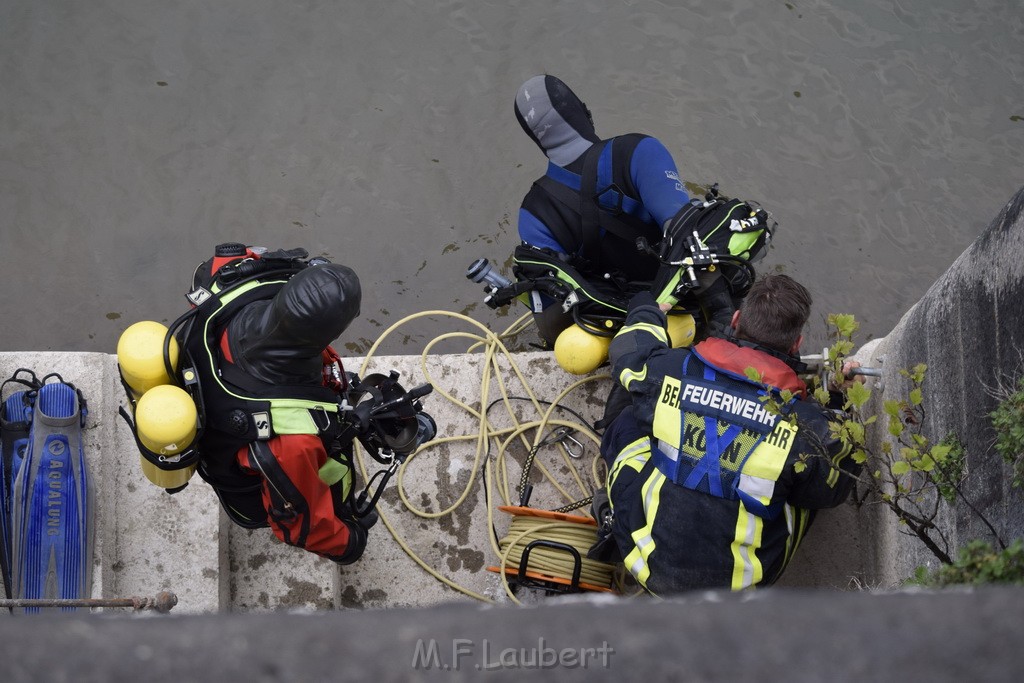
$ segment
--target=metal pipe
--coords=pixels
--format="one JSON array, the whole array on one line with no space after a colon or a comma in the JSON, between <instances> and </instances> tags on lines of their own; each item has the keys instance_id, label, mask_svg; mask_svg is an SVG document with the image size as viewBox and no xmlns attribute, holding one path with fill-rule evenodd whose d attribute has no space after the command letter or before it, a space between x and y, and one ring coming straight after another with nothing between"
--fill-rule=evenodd
<instances>
[{"instance_id":1,"label":"metal pipe","mask_svg":"<svg viewBox=\"0 0 1024 683\"><path fill-rule=\"evenodd\" d=\"M168 613L177 603L177 598L175 594L170 592L162 592L153 598L143 597L118 598L78 599L0 599L0 608L68 608L85 607L89 608L100 607L130 607L137 611L149 609L162 613Z\"/></svg>"}]
</instances>

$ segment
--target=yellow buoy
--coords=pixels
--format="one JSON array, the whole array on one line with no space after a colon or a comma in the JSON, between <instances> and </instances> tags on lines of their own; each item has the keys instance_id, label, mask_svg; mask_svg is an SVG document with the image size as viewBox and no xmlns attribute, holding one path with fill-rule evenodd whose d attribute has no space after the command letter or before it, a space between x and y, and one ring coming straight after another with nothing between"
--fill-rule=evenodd
<instances>
[{"instance_id":1,"label":"yellow buoy","mask_svg":"<svg viewBox=\"0 0 1024 683\"><path fill-rule=\"evenodd\" d=\"M563 369L572 374L583 375L591 372L598 368L607 358L611 337L594 335L575 324L562 331L556 340L554 347L554 352L556 360Z\"/></svg>"},{"instance_id":2,"label":"yellow buoy","mask_svg":"<svg viewBox=\"0 0 1024 683\"><path fill-rule=\"evenodd\" d=\"M695 334L695 322L693 316L689 314L676 315L670 314L667 317L667 327L671 348L677 348L689 346L692 344Z\"/></svg>"},{"instance_id":3,"label":"yellow buoy","mask_svg":"<svg viewBox=\"0 0 1024 683\"><path fill-rule=\"evenodd\" d=\"M154 387L170 383L171 379L167 373L163 355L164 343L168 328L160 323L153 321L140 321L128 327L120 336L117 347L117 358L121 373L125 381L137 396L141 396ZM172 366L177 367L179 350L176 340L172 337L169 349L169 354Z\"/></svg>"},{"instance_id":4,"label":"yellow buoy","mask_svg":"<svg viewBox=\"0 0 1024 683\"><path fill-rule=\"evenodd\" d=\"M197 409L189 394L175 385L165 384L151 388L138 401L135 412L136 427L139 439L146 448L158 455L165 456L169 459L185 450L192 444L197 432ZM184 486L195 472L195 465L178 470L166 470L160 468L142 456L141 460L143 473L153 483L163 488L171 489Z\"/></svg>"}]
</instances>

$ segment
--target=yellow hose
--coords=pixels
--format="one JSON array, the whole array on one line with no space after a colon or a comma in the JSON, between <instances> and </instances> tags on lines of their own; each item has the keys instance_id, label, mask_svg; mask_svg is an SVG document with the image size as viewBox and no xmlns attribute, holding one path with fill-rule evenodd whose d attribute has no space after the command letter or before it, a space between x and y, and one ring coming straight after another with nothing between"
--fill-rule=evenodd
<instances>
[{"instance_id":1,"label":"yellow hose","mask_svg":"<svg viewBox=\"0 0 1024 683\"><path fill-rule=\"evenodd\" d=\"M475 433L437 438L419 447L399 468L396 486L403 505L417 517L433 519L452 514L470 496L482 467L487 505L488 528L493 530L493 472L487 460L488 445L493 443L498 447L493 459L498 468L499 495L505 505L518 504L518 497L509 482L506 455L511 445L518 442L529 452L538 448L548 432L554 427L565 427L599 445L601 440L587 425L551 417L560 402L585 383L610 379L607 375L584 377L573 382L546 407L538 400L503 340L532 324L532 314L526 313L499 335L468 316L450 311L430 310L407 316L388 327L377 339L366 354L358 374L364 376L376 350L384 340L398 328L424 317L446 317L467 325L476 332L452 332L443 334L430 341L421 353L420 364L425 380L433 386L435 393L468 413L478 423ZM438 445L475 441L475 454L467 484L453 502L437 512L428 512L418 508L410 501L403 486L406 469L423 453ZM427 361L431 351L438 343L452 339L466 339L470 350L482 349L479 410L457 399L444 389L430 374ZM568 450L559 442L558 450L579 495L575 496L556 480L544 463L535 460L534 468L541 473L543 482L550 485L568 502L587 497L598 487L603 486L603 463L596 453L590 467L591 481L585 482ZM485 602L494 600L457 583L431 566L412 549L392 524L383 510L378 508L381 521L405 553L422 568L444 584L466 595ZM513 409L500 364L502 358L522 386L541 419L520 423ZM561 538L566 535L581 544L588 540L579 538L580 530L566 530L561 527L579 525L541 520L544 524L513 519L512 526L523 538L542 530ZM504 428L495 427L485 413L495 388L513 426ZM505 566L510 552L515 559L516 539L500 544L493 533L489 533L492 550ZM363 451L356 445L356 460L365 481L368 477ZM531 567L535 558L558 565L558 558L553 559L539 549L531 552ZM601 575L593 574L595 585L608 585ZM502 572L506 592L516 601ZM565 555L569 566L567 579L572 575L571 557ZM588 560L588 575L601 571L590 565ZM587 527L593 536L595 527ZM529 430L535 431L531 442ZM513 559L515 568L520 560Z\"/></svg>"}]
</instances>

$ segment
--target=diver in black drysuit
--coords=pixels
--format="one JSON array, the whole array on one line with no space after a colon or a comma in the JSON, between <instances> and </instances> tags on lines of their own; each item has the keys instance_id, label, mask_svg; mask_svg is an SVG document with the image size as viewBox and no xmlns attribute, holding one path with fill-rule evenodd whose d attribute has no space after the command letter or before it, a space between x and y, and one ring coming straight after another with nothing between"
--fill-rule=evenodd
<instances>
[{"instance_id":1,"label":"diver in black drysuit","mask_svg":"<svg viewBox=\"0 0 1024 683\"><path fill-rule=\"evenodd\" d=\"M618 136L604 142L596 133L590 109L563 81L551 75L537 75L524 82L515 97L515 115L522 128L549 159L547 173L535 182L520 205L518 229L523 243L555 252L591 282L601 283L609 273L628 282L654 282L663 266L653 255L637 251L636 236L642 236L651 246L659 243L675 217L684 213L691 200L679 176L674 159L665 146L655 137L634 133ZM726 282L717 272L702 271L699 275L700 287L694 292L710 329L726 330L737 307ZM559 334L574 322L572 313L563 311L560 303L535 291L532 295L535 321L541 339L552 349ZM629 402L629 395L615 384L611 390L599 428L608 424ZM587 220L579 194L588 195L600 194L600 205L606 210ZM599 239L587 238L590 230L601 230ZM594 186L584 188L593 174ZM619 221L626 222L621 228L611 229Z\"/></svg>"},{"instance_id":2,"label":"diver in black drysuit","mask_svg":"<svg viewBox=\"0 0 1024 683\"><path fill-rule=\"evenodd\" d=\"M660 242L666 227L691 202L670 151L656 138L636 133L616 136L601 147L589 109L565 83L552 75L538 75L527 80L518 90L515 101L515 115L522 128L549 159L547 173L533 184L523 201L519 212L518 231L523 243L555 252L591 282L600 283L608 272L629 282L654 282L661 265L656 257L637 250L635 236L643 236L651 246ZM725 330L736 307L724 278L703 271L697 297L707 321ZM541 338L551 347L560 332L573 323L571 314L564 313L554 300L537 294L534 309L544 308L535 318ZM590 151L601 156L596 162L596 187L586 188L588 194L600 194L600 204L606 211L595 217L601 228L589 227L579 207L581 188L589 177L584 165ZM628 240L610 225L615 218L625 221L634 234ZM600 236L590 254L585 230L600 229Z\"/></svg>"},{"instance_id":3,"label":"diver in black drysuit","mask_svg":"<svg viewBox=\"0 0 1024 683\"><path fill-rule=\"evenodd\" d=\"M215 341L214 362L224 382L249 395L266 397L288 424L264 441L247 441L231 431L229 418L235 407L211 378L204 378L203 389L209 422L202 438L203 476L213 486L232 520L248 529L269 526L278 539L344 565L362 556L375 515L357 518L351 508L352 476L343 481L325 479L330 457L346 456L351 471L351 443L340 443L332 426L337 418L321 410L289 408L288 399L302 399L327 405L336 404L345 379L339 358L330 345L360 312L361 288L356 272L340 264L326 263L308 266L292 276L273 296L246 303L232 315ZM261 459L256 447L266 445L273 457Z\"/></svg>"}]
</instances>

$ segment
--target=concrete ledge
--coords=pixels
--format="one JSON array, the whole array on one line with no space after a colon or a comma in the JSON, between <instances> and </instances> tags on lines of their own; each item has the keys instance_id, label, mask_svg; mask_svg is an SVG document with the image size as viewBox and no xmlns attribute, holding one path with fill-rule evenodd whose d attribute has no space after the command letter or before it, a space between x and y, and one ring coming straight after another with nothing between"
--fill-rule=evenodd
<instances>
[{"instance_id":1,"label":"concrete ledge","mask_svg":"<svg viewBox=\"0 0 1024 683\"><path fill-rule=\"evenodd\" d=\"M883 594L772 590L741 594L705 593L663 602L648 600L558 600L534 609L482 608L463 604L420 609L328 612L315 614L172 615L162 618L87 618L76 614L0 621L0 651L6 683L39 680L97 682L143 679L152 682L248 680L257 681L466 681L478 679L548 681L641 680L734 681L751 679L770 681L929 681L933 683L972 681L1016 681L1024 677L1024 660L1019 653L1019 616L1024 610L1024 590L1006 588L961 592Z\"/></svg>"},{"instance_id":2,"label":"concrete ledge","mask_svg":"<svg viewBox=\"0 0 1024 683\"><path fill-rule=\"evenodd\" d=\"M372 530L368 550L358 563L343 568L277 541L268 530L246 531L227 522L211 489L196 476L184 491L170 496L144 479L132 435L116 412L125 401L113 354L0 353L0 376L7 377L20 367L30 367L40 374L56 371L83 390L90 405L85 440L98 495L94 597L150 596L167 589L179 596L178 613L299 609L422 607L450 602L509 601L499 577L485 568L499 563L488 539L488 507L499 505L498 486L486 497L482 469L487 453L478 454L479 409L486 358L482 353L429 356L375 357L363 368L363 358L346 359L346 367L361 374L398 370L407 389L430 379L436 390L424 400L425 409L436 419L441 437L464 437L432 447L410 459L399 480L406 497L421 513L415 515L399 497L398 480L393 480L381 502L382 521ZM848 587L856 573L833 546L849 548L850 526L859 523L853 510L824 512L809 536L819 547L808 546L783 580L790 586ZM501 399L500 386L511 396L553 401L578 378L562 371L547 352L500 357L484 403ZM577 500L592 490L591 461L598 453L596 444L577 433L585 449L582 459L564 461L555 448L543 449L538 457ZM597 374L560 401L590 423L600 417L610 381ZM510 428L515 421L540 420L546 407L534 408L526 400L513 400L511 412L501 403L490 412L491 429ZM535 432L527 431L524 443L512 443L505 460L510 482L514 487ZM568 502L551 487L538 482L531 506L550 509ZM504 513L494 512L494 524L502 534L510 521ZM580 471L586 492L573 483L570 466ZM437 571L458 589L429 574L420 563ZM449 514L438 515L464 495L466 499ZM489 456L494 463L499 439L492 439ZM420 558L418 563L399 545L398 538ZM371 474L381 466L371 460L365 465Z\"/></svg>"}]
</instances>

